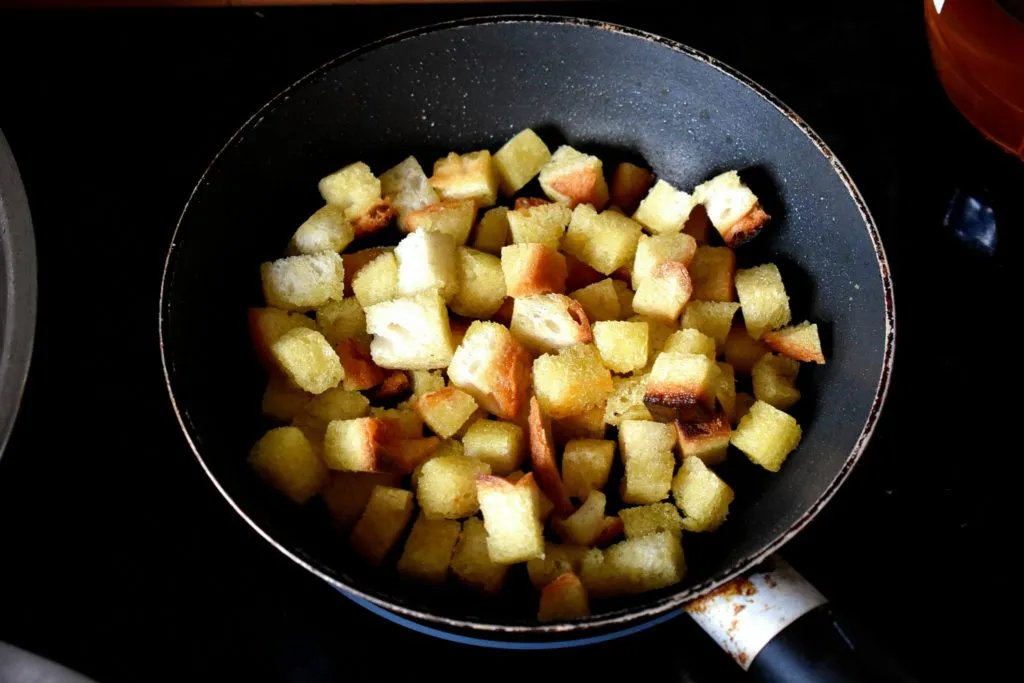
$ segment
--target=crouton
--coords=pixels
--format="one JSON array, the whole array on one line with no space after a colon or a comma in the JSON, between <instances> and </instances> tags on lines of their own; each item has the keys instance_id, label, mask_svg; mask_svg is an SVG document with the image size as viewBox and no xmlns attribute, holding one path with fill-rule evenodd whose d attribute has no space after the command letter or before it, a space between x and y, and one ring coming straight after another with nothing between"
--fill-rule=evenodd
<instances>
[{"instance_id":1,"label":"crouton","mask_svg":"<svg viewBox=\"0 0 1024 683\"><path fill-rule=\"evenodd\" d=\"M501 248L501 266L507 295L518 298L550 293L564 293L567 270L565 257L552 247L542 244L514 244Z\"/></svg>"},{"instance_id":2,"label":"crouton","mask_svg":"<svg viewBox=\"0 0 1024 683\"><path fill-rule=\"evenodd\" d=\"M397 423L386 419L366 417L352 419L331 421L327 426L324 444L323 458L329 468L342 471L374 472L384 471L388 468L387 451L401 439Z\"/></svg>"},{"instance_id":3,"label":"crouton","mask_svg":"<svg viewBox=\"0 0 1024 683\"><path fill-rule=\"evenodd\" d=\"M624 528L622 520L617 516L606 516L604 520L602 531L595 542L596 546L606 546L617 540L623 533Z\"/></svg>"},{"instance_id":4,"label":"crouton","mask_svg":"<svg viewBox=\"0 0 1024 683\"><path fill-rule=\"evenodd\" d=\"M658 355L663 349L668 339L677 329L677 327L665 323L648 316L639 315L635 315L627 319L631 322L646 322L648 325L648 365L643 372L648 371L655 361ZM634 374L641 372L637 370Z\"/></svg>"},{"instance_id":5,"label":"crouton","mask_svg":"<svg viewBox=\"0 0 1024 683\"><path fill-rule=\"evenodd\" d=\"M416 498L425 515L432 519L458 519L474 515L479 509L477 494L476 476L490 474L490 466L481 460L463 455L434 456L422 464L416 483Z\"/></svg>"},{"instance_id":6,"label":"crouton","mask_svg":"<svg viewBox=\"0 0 1024 683\"><path fill-rule=\"evenodd\" d=\"M408 407L387 408L376 406L371 406L367 414L371 417L390 420L396 423L402 439L413 439L422 437L424 423L419 413Z\"/></svg>"},{"instance_id":7,"label":"crouton","mask_svg":"<svg viewBox=\"0 0 1024 683\"><path fill-rule=\"evenodd\" d=\"M603 419L605 423L616 427L624 420L651 420L652 416L643 401L646 390L647 374L629 377L613 377L613 389L607 401Z\"/></svg>"},{"instance_id":8,"label":"crouton","mask_svg":"<svg viewBox=\"0 0 1024 683\"><path fill-rule=\"evenodd\" d=\"M352 281L352 288L354 296L361 307L365 308L369 306L395 298L398 294L398 263L394 252L387 251L379 254L371 261L362 267Z\"/></svg>"},{"instance_id":9,"label":"crouton","mask_svg":"<svg viewBox=\"0 0 1024 683\"><path fill-rule=\"evenodd\" d=\"M525 243L538 243L545 244L556 250L560 247L564 235L572 215L572 211L563 204L545 202L535 205L518 207L507 214L512 243L516 244Z\"/></svg>"},{"instance_id":10,"label":"crouton","mask_svg":"<svg viewBox=\"0 0 1024 683\"><path fill-rule=\"evenodd\" d=\"M440 437L434 437L411 438L400 440L388 448L387 459L389 470L403 474L411 474L421 465L434 456L441 443Z\"/></svg>"},{"instance_id":11,"label":"crouton","mask_svg":"<svg viewBox=\"0 0 1024 683\"><path fill-rule=\"evenodd\" d=\"M698 248L688 266L693 284L693 299L697 300L731 302L736 300L735 284L736 262L735 253L727 247L713 247L703 246Z\"/></svg>"},{"instance_id":12,"label":"crouton","mask_svg":"<svg viewBox=\"0 0 1024 683\"><path fill-rule=\"evenodd\" d=\"M430 184L419 162L412 155L395 166L385 172L380 176L381 192L383 196L390 198L391 204L397 211L399 226L407 231L405 225L408 214L438 202L440 198Z\"/></svg>"},{"instance_id":13,"label":"crouton","mask_svg":"<svg viewBox=\"0 0 1024 683\"><path fill-rule=\"evenodd\" d=\"M750 336L745 327L736 326L731 328L726 338L723 349L726 362L733 366L734 370L746 374L750 374L754 366L769 350L762 343Z\"/></svg>"},{"instance_id":14,"label":"crouton","mask_svg":"<svg viewBox=\"0 0 1024 683\"><path fill-rule=\"evenodd\" d=\"M278 427L267 432L255 445L250 453L248 460L251 467L265 480L282 493L295 502L301 504L317 493L327 480L327 470L302 431L294 427Z\"/></svg>"},{"instance_id":15,"label":"crouton","mask_svg":"<svg viewBox=\"0 0 1024 683\"><path fill-rule=\"evenodd\" d=\"M536 396L546 414L554 418L561 418L582 413L597 406L606 400L612 389L611 374L601 361L600 354L594 345L580 344L560 351L557 355L545 354L537 358L533 364L533 383Z\"/></svg>"},{"instance_id":16,"label":"crouton","mask_svg":"<svg viewBox=\"0 0 1024 683\"><path fill-rule=\"evenodd\" d=\"M545 495L543 491L539 491L538 518L543 522L550 516L554 509L554 505L549 498ZM520 470L517 470L504 477L505 480L513 484L518 483L522 478L526 476L526 473Z\"/></svg>"},{"instance_id":17,"label":"crouton","mask_svg":"<svg viewBox=\"0 0 1024 683\"><path fill-rule=\"evenodd\" d=\"M728 507L734 497L733 490L713 472L709 469L700 457L684 458L682 465L672 481L672 491L676 504L686 517L682 521L682 528L691 532L714 531L724 522L728 513Z\"/></svg>"},{"instance_id":18,"label":"crouton","mask_svg":"<svg viewBox=\"0 0 1024 683\"><path fill-rule=\"evenodd\" d=\"M387 374L379 385L370 390L368 394L373 400L385 400L403 396L411 391L410 382L408 376L404 371L398 370L394 370Z\"/></svg>"},{"instance_id":19,"label":"crouton","mask_svg":"<svg viewBox=\"0 0 1024 683\"><path fill-rule=\"evenodd\" d=\"M415 403L415 408L428 426L436 433L443 438L448 438L455 434L475 412L477 408L477 404L473 397L453 386L420 396Z\"/></svg>"},{"instance_id":20,"label":"crouton","mask_svg":"<svg viewBox=\"0 0 1024 683\"><path fill-rule=\"evenodd\" d=\"M714 361L703 355L671 352L662 352L656 360L647 381L644 402L653 414L673 415L678 409L701 405L713 408L720 370Z\"/></svg>"},{"instance_id":21,"label":"crouton","mask_svg":"<svg viewBox=\"0 0 1024 683\"><path fill-rule=\"evenodd\" d=\"M736 272L735 283L737 293L748 332L754 339L760 339L765 332L771 331L788 324L791 319L789 299L784 287L779 270L775 264L769 263L747 269L741 269Z\"/></svg>"},{"instance_id":22,"label":"crouton","mask_svg":"<svg viewBox=\"0 0 1024 683\"><path fill-rule=\"evenodd\" d=\"M452 152L442 159L435 161L432 175L429 181L431 185L443 200L471 200L479 207L491 206L497 201L498 179L493 166L490 151L482 150L461 155Z\"/></svg>"},{"instance_id":23,"label":"crouton","mask_svg":"<svg viewBox=\"0 0 1024 683\"><path fill-rule=\"evenodd\" d=\"M681 232L692 210L695 203L693 198L685 192L677 189L664 180L659 180L642 201L633 215L633 219L645 226L652 234L668 234Z\"/></svg>"},{"instance_id":24,"label":"crouton","mask_svg":"<svg viewBox=\"0 0 1024 683\"><path fill-rule=\"evenodd\" d=\"M580 204L589 204L599 210L604 207L608 199L608 189L603 173L603 164L599 158L584 154L567 145L562 145L555 152L541 170L539 174L539 182L546 196L552 200L567 204L571 209Z\"/></svg>"},{"instance_id":25,"label":"crouton","mask_svg":"<svg viewBox=\"0 0 1024 683\"><path fill-rule=\"evenodd\" d=\"M605 509L607 500L605 494L597 490L593 490L587 496L585 501L573 514L566 518L554 518L552 524L555 533L566 542L584 546L589 546L594 544L604 528Z\"/></svg>"},{"instance_id":26,"label":"crouton","mask_svg":"<svg viewBox=\"0 0 1024 683\"><path fill-rule=\"evenodd\" d=\"M500 477L483 475L476 478L476 489L487 535L488 553L492 561L503 564L512 564L542 557L544 552L543 529L538 511L540 493L532 473L526 475L514 484Z\"/></svg>"},{"instance_id":27,"label":"crouton","mask_svg":"<svg viewBox=\"0 0 1024 683\"><path fill-rule=\"evenodd\" d=\"M814 362L818 364L825 364L825 360L822 350L817 325L805 322L796 325L782 328L772 332L766 332L762 338L764 344L774 351L795 360L803 362Z\"/></svg>"},{"instance_id":28,"label":"crouton","mask_svg":"<svg viewBox=\"0 0 1024 683\"><path fill-rule=\"evenodd\" d=\"M742 182L736 171L729 171L707 181L694 189L694 199L705 206L710 221L729 247L736 247L751 239L761 231L769 219L753 192Z\"/></svg>"},{"instance_id":29,"label":"crouton","mask_svg":"<svg viewBox=\"0 0 1024 683\"><path fill-rule=\"evenodd\" d=\"M356 236L376 231L387 225L393 215L393 210L388 201L382 199L380 182L364 162L356 162L320 180L319 185L320 194L328 204L336 205L344 209L346 217L352 222Z\"/></svg>"},{"instance_id":30,"label":"crouton","mask_svg":"<svg viewBox=\"0 0 1024 683\"><path fill-rule=\"evenodd\" d=\"M572 292L568 295L580 303L591 322L619 320L620 316L620 307L618 291L609 277L598 282Z\"/></svg>"},{"instance_id":31,"label":"crouton","mask_svg":"<svg viewBox=\"0 0 1024 683\"><path fill-rule=\"evenodd\" d=\"M574 620L591 615L587 593L579 577L573 573L567 573L560 576L544 587L541 594L538 612L538 621L545 623Z\"/></svg>"},{"instance_id":32,"label":"crouton","mask_svg":"<svg viewBox=\"0 0 1024 683\"><path fill-rule=\"evenodd\" d=\"M316 310L316 323L322 333L330 344L336 345L345 340L350 339L368 347L372 338L366 333L365 316L362 307L354 297L347 297L341 300L333 300Z\"/></svg>"},{"instance_id":33,"label":"crouton","mask_svg":"<svg viewBox=\"0 0 1024 683\"><path fill-rule=\"evenodd\" d=\"M307 311L315 309L325 304L331 299L343 299L344 272L342 260L336 252L322 252L315 254L306 254L284 258L262 264L260 269L264 296L269 306L289 311Z\"/></svg>"},{"instance_id":34,"label":"crouton","mask_svg":"<svg viewBox=\"0 0 1024 683\"><path fill-rule=\"evenodd\" d=\"M459 246L456 255L456 277L459 284L457 292L449 302L450 309L456 314L472 318L489 318L499 309L506 297L506 289L501 260L496 256L480 251Z\"/></svg>"},{"instance_id":35,"label":"crouton","mask_svg":"<svg viewBox=\"0 0 1024 683\"><path fill-rule=\"evenodd\" d=\"M413 496L409 491L386 486L376 486L373 491L362 515L353 529L350 538L353 549L373 566L379 565L398 541L411 519L414 507Z\"/></svg>"},{"instance_id":36,"label":"crouton","mask_svg":"<svg viewBox=\"0 0 1024 683\"><path fill-rule=\"evenodd\" d=\"M800 367L798 362L789 358L769 353L763 356L754 366L751 373L754 396L759 400L769 404L781 410L785 410L797 402L801 395L795 384Z\"/></svg>"},{"instance_id":37,"label":"crouton","mask_svg":"<svg viewBox=\"0 0 1024 683\"><path fill-rule=\"evenodd\" d=\"M456 262L456 243L450 235L434 232L418 231L409 234L402 239L395 248L398 270L398 293L403 296L409 296L436 288L445 300L451 300L459 290L458 272Z\"/></svg>"},{"instance_id":38,"label":"crouton","mask_svg":"<svg viewBox=\"0 0 1024 683\"><path fill-rule=\"evenodd\" d=\"M583 583L590 595L596 597L635 594L667 587L683 581L686 571L685 560L679 536L666 531L626 540L611 546L603 551L594 549L589 551L583 558L580 575Z\"/></svg>"},{"instance_id":39,"label":"crouton","mask_svg":"<svg viewBox=\"0 0 1024 683\"><path fill-rule=\"evenodd\" d=\"M568 269L568 273L566 281L566 291L572 291L579 290L599 282L605 278L605 276L574 256L570 255L566 255L566 261Z\"/></svg>"},{"instance_id":40,"label":"crouton","mask_svg":"<svg viewBox=\"0 0 1024 683\"><path fill-rule=\"evenodd\" d=\"M715 399L730 422L734 420L736 401L736 386L735 373L733 367L727 363L720 362L716 363L720 371L715 392Z\"/></svg>"},{"instance_id":41,"label":"crouton","mask_svg":"<svg viewBox=\"0 0 1024 683\"><path fill-rule=\"evenodd\" d=\"M611 204L621 209L624 214L631 215L635 212L641 201L648 192L654 180L654 175L648 170L627 162L622 162L617 165L613 174L611 184L610 198Z\"/></svg>"},{"instance_id":42,"label":"crouton","mask_svg":"<svg viewBox=\"0 0 1024 683\"><path fill-rule=\"evenodd\" d=\"M508 329L497 323L475 321L470 326L462 342L455 351L448 369L449 378L452 384L471 395L483 408L502 419L514 420L524 411L531 378L531 362L530 357Z\"/></svg>"},{"instance_id":43,"label":"crouton","mask_svg":"<svg viewBox=\"0 0 1024 683\"><path fill-rule=\"evenodd\" d=\"M638 538L662 532L668 532L680 537L683 529L683 521L675 505L671 503L655 503L650 505L626 508L619 511L619 517L622 521L626 538Z\"/></svg>"},{"instance_id":44,"label":"crouton","mask_svg":"<svg viewBox=\"0 0 1024 683\"><path fill-rule=\"evenodd\" d=\"M340 252L354 240L354 232L343 208L335 205L326 205L318 210L299 226L290 241L287 250L288 255L313 254L327 251Z\"/></svg>"},{"instance_id":45,"label":"crouton","mask_svg":"<svg viewBox=\"0 0 1024 683\"><path fill-rule=\"evenodd\" d=\"M593 328L594 341L604 365L618 373L627 373L644 367L647 363L648 335L648 325L644 322L614 321L595 322Z\"/></svg>"},{"instance_id":46,"label":"crouton","mask_svg":"<svg viewBox=\"0 0 1024 683\"><path fill-rule=\"evenodd\" d=\"M590 322L579 302L563 294L544 294L515 299L510 327L511 333L527 350L537 354L550 352L580 344L590 343L593 339Z\"/></svg>"},{"instance_id":47,"label":"crouton","mask_svg":"<svg viewBox=\"0 0 1024 683\"><path fill-rule=\"evenodd\" d=\"M476 421L467 431L462 440L465 455L477 458L490 465L492 473L496 475L506 475L517 469L524 460L526 447L523 429L517 424L484 419Z\"/></svg>"},{"instance_id":48,"label":"crouton","mask_svg":"<svg viewBox=\"0 0 1024 683\"><path fill-rule=\"evenodd\" d=\"M690 301L684 311L680 326L684 328L696 329L715 339L717 345L723 345L731 327L732 320L741 305L735 303L724 302Z\"/></svg>"},{"instance_id":49,"label":"crouton","mask_svg":"<svg viewBox=\"0 0 1024 683\"><path fill-rule=\"evenodd\" d=\"M631 283L634 290L638 289L643 280L652 277L659 266L664 263L671 262L681 263L685 266L691 263L697 249L696 242L688 235L681 233L670 233L652 236L641 235L638 244L631 271Z\"/></svg>"},{"instance_id":50,"label":"crouton","mask_svg":"<svg viewBox=\"0 0 1024 683\"><path fill-rule=\"evenodd\" d=\"M488 210L478 222L472 243L473 247L480 251L494 255L499 256L502 248L508 243L509 225L508 216L509 210L505 207L495 207Z\"/></svg>"},{"instance_id":51,"label":"crouton","mask_svg":"<svg viewBox=\"0 0 1024 683\"><path fill-rule=\"evenodd\" d=\"M737 392L736 399L736 405L734 415L730 421L734 426L748 413L750 408L757 400L752 395L746 392Z\"/></svg>"},{"instance_id":52,"label":"crouton","mask_svg":"<svg viewBox=\"0 0 1024 683\"><path fill-rule=\"evenodd\" d=\"M527 563L527 570L530 581L538 589L542 588L558 577L568 572L578 572L588 548L581 546L546 542L543 557L531 559Z\"/></svg>"},{"instance_id":53,"label":"crouton","mask_svg":"<svg viewBox=\"0 0 1024 683\"><path fill-rule=\"evenodd\" d=\"M306 429L308 433L319 433L319 443L323 442L323 435L329 423L334 420L348 420L368 416L370 409L369 400L359 392L347 391L339 387L330 389L311 399L300 414L293 419L293 425Z\"/></svg>"},{"instance_id":54,"label":"crouton","mask_svg":"<svg viewBox=\"0 0 1024 683\"><path fill-rule=\"evenodd\" d=\"M314 396L293 385L291 381L277 375L272 375L269 380L262 399L261 406L262 414L270 419L282 422L288 422L301 412Z\"/></svg>"},{"instance_id":55,"label":"crouton","mask_svg":"<svg viewBox=\"0 0 1024 683\"><path fill-rule=\"evenodd\" d=\"M778 472L789 453L798 446L802 434L800 426L793 417L762 401L758 400L750 407L749 411L740 421L738 426L732 435L731 444L744 452L751 461L772 472Z\"/></svg>"},{"instance_id":56,"label":"crouton","mask_svg":"<svg viewBox=\"0 0 1024 683\"><path fill-rule=\"evenodd\" d=\"M381 367L391 369L435 369L447 367L451 362L453 351L450 328L447 311L444 301L436 289L409 297L402 297L365 308L368 333L375 335L370 347L374 362Z\"/></svg>"},{"instance_id":57,"label":"crouton","mask_svg":"<svg viewBox=\"0 0 1024 683\"><path fill-rule=\"evenodd\" d=\"M248 319L249 329L255 351L261 362L269 369L277 369L276 363L271 352L271 345L285 333L295 328L316 329L316 323L308 317L300 313L290 312L271 307L261 308L253 308L248 309Z\"/></svg>"},{"instance_id":58,"label":"crouton","mask_svg":"<svg viewBox=\"0 0 1024 683\"><path fill-rule=\"evenodd\" d=\"M428 519L421 513L413 525L405 544L403 552L397 564L397 571L403 577L431 584L442 584L446 579L452 556L461 532L461 523L455 520Z\"/></svg>"},{"instance_id":59,"label":"crouton","mask_svg":"<svg viewBox=\"0 0 1024 683\"><path fill-rule=\"evenodd\" d=\"M636 291L632 304L634 310L638 313L670 325L674 325L692 295L692 285L688 271L682 263L669 261L658 265L652 275L642 280Z\"/></svg>"},{"instance_id":60,"label":"crouton","mask_svg":"<svg viewBox=\"0 0 1024 683\"><path fill-rule=\"evenodd\" d=\"M718 464L725 461L731 434L731 430L729 421L724 413L720 412L709 415L705 419L686 420L677 417L675 424L679 446L684 459L689 457L698 458L709 465Z\"/></svg>"},{"instance_id":61,"label":"crouton","mask_svg":"<svg viewBox=\"0 0 1024 683\"><path fill-rule=\"evenodd\" d=\"M474 517L465 521L450 564L451 571L462 584L489 595L494 595L500 592L510 566L493 562L490 558L487 545L487 534L482 520Z\"/></svg>"},{"instance_id":62,"label":"crouton","mask_svg":"<svg viewBox=\"0 0 1024 683\"><path fill-rule=\"evenodd\" d=\"M395 473L331 472L330 479L320 493L335 525L342 530L349 530L362 515L373 491L377 486L398 487L402 475Z\"/></svg>"},{"instance_id":63,"label":"crouton","mask_svg":"<svg viewBox=\"0 0 1024 683\"><path fill-rule=\"evenodd\" d=\"M462 457L465 455L463 446L460 441L453 439L441 439L436 448L427 459L418 464L413 470L411 478L411 482L414 489L418 486L419 480L424 464L431 459L452 456Z\"/></svg>"},{"instance_id":64,"label":"crouton","mask_svg":"<svg viewBox=\"0 0 1024 683\"><path fill-rule=\"evenodd\" d=\"M685 328L672 333L667 339L662 350L664 352L669 352L695 354L706 356L710 359L714 360L716 356L716 349L715 340L696 329Z\"/></svg>"},{"instance_id":65,"label":"crouton","mask_svg":"<svg viewBox=\"0 0 1024 683\"><path fill-rule=\"evenodd\" d=\"M580 414L552 420L551 425L555 443L563 445L574 439L603 439L605 432L605 424L604 419L605 405L601 404Z\"/></svg>"},{"instance_id":66,"label":"crouton","mask_svg":"<svg viewBox=\"0 0 1024 683\"><path fill-rule=\"evenodd\" d=\"M375 247L357 251L345 253L341 255L344 271L344 292L346 296L350 296L354 294L352 287L352 283L355 277L366 265L374 260L381 254L387 252L393 252L393 247Z\"/></svg>"},{"instance_id":67,"label":"crouton","mask_svg":"<svg viewBox=\"0 0 1024 683\"><path fill-rule=\"evenodd\" d=\"M592 206L583 204L578 206L573 210L571 220L563 241L562 250L586 263L602 274L609 275L624 266L631 265L634 260L641 231L641 225L619 213L607 211L598 214Z\"/></svg>"},{"instance_id":68,"label":"crouton","mask_svg":"<svg viewBox=\"0 0 1024 683\"><path fill-rule=\"evenodd\" d=\"M358 342L352 339L346 339L334 346L344 370L344 376L342 384L343 389L347 391L359 391L369 389L378 385L385 380L385 372L373 363L369 350Z\"/></svg>"},{"instance_id":69,"label":"crouton","mask_svg":"<svg viewBox=\"0 0 1024 683\"><path fill-rule=\"evenodd\" d=\"M344 377L344 371L337 354L324 337L317 331L302 327L297 327L286 332L271 345L270 350L274 360L296 386L312 394L319 394L338 385Z\"/></svg>"},{"instance_id":70,"label":"crouton","mask_svg":"<svg viewBox=\"0 0 1024 683\"><path fill-rule=\"evenodd\" d=\"M617 279L613 279L612 283L615 288L619 300L620 312L619 319L627 319L632 317L635 313L632 304L634 297L634 292L627 283Z\"/></svg>"},{"instance_id":71,"label":"crouton","mask_svg":"<svg viewBox=\"0 0 1024 683\"><path fill-rule=\"evenodd\" d=\"M472 200L445 200L438 203L429 205L415 211L410 212L405 218L405 227L408 232L430 232L450 235L454 240L456 245L465 245L470 235L476 214L476 206Z\"/></svg>"},{"instance_id":72,"label":"crouton","mask_svg":"<svg viewBox=\"0 0 1024 683\"><path fill-rule=\"evenodd\" d=\"M581 500L586 499L591 492L603 489L607 482L615 452L615 442L595 439L574 439L567 443L563 452L562 467L562 477L568 494Z\"/></svg>"},{"instance_id":73,"label":"crouton","mask_svg":"<svg viewBox=\"0 0 1024 683\"><path fill-rule=\"evenodd\" d=\"M551 154L546 144L533 130L526 128L504 144L493 156L493 164L499 178L501 190L505 195L510 196L516 193L538 174L551 158Z\"/></svg>"},{"instance_id":74,"label":"crouton","mask_svg":"<svg viewBox=\"0 0 1024 683\"><path fill-rule=\"evenodd\" d=\"M542 410L536 397L530 397L528 420L530 457L533 473L546 496L551 500L559 514L564 515L571 514L573 507L558 470L552 438L550 420Z\"/></svg>"},{"instance_id":75,"label":"crouton","mask_svg":"<svg viewBox=\"0 0 1024 683\"><path fill-rule=\"evenodd\" d=\"M413 396L418 396L442 389L446 386L444 377L439 370L412 370L410 374Z\"/></svg>"},{"instance_id":76,"label":"crouton","mask_svg":"<svg viewBox=\"0 0 1024 683\"><path fill-rule=\"evenodd\" d=\"M673 425L649 421L623 420L619 426L619 448L625 471L620 493L623 502L634 504L647 504L659 502L668 496L675 460L672 449L677 439Z\"/></svg>"}]
</instances>

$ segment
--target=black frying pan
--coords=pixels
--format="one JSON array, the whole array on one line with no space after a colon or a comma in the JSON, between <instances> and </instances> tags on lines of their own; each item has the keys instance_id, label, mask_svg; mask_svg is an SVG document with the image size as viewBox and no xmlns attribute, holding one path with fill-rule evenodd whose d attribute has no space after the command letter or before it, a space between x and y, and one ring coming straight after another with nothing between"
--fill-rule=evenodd
<instances>
[{"instance_id":1,"label":"black frying pan","mask_svg":"<svg viewBox=\"0 0 1024 683\"><path fill-rule=\"evenodd\" d=\"M163 360L169 389L189 444L220 491L252 526L289 557L343 591L402 616L443 629L516 639L556 639L567 631L601 634L668 613L709 592L770 556L814 517L839 487L865 447L881 409L890 373L894 342L894 311L888 269L877 231L860 196L831 152L794 114L758 86L711 58L667 40L615 26L575 20L532 17L475 20L406 33L346 54L306 76L268 103L240 129L210 165L185 208L168 253L160 309ZM772 260L782 269L796 320L813 319L824 329L828 365L803 369L803 397L794 410L804 429L803 442L778 474L766 474L737 454L719 472L737 491L728 522L716 534L690 534L684 540L690 572L684 584L654 593L596 604L591 618L569 625L540 625L535 621L536 597L524 581L512 581L507 596L495 604L457 590L424 589L402 583L387 570L370 570L350 554L315 505L300 508L276 496L252 475L243 460L267 426L258 416L264 378L250 348L244 308L262 302L256 264L279 256L294 227L320 205L316 180L350 161L364 160L379 173L413 152L426 165L451 150L494 149L527 125L539 131L552 148L563 140L600 155L607 163L641 157L659 176L688 189L721 170L741 168L774 218L772 227L737 253L741 267Z\"/></svg>"}]
</instances>

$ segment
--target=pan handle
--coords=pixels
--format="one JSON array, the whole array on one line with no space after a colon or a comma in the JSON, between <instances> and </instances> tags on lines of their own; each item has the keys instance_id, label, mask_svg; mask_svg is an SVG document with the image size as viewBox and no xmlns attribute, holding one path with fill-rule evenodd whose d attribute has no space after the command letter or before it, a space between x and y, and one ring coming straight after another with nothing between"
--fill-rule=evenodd
<instances>
[{"instance_id":1,"label":"pan handle","mask_svg":"<svg viewBox=\"0 0 1024 683\"><path fill-rule=\"evenodd\" d=\"M901 670L872 640L867 634L829 604L826 598L784 560L775 555L753 571L688 604L684 609L755 680L767 683L809 683L813 682L848 683L872 681L909 683L914 680Z\"/></svg>"}]
</instances>

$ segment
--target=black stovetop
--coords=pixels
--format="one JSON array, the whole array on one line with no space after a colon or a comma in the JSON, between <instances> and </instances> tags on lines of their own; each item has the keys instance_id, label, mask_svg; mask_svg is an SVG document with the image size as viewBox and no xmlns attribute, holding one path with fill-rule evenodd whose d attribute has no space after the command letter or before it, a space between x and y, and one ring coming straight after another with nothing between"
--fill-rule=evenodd
<instances>
[{"instance_id":1,"label":"black stovetop","mask_svg":"<svg viewBox=\"0 0 1024 683\"><path fill-rule=\"evenodd\" d=\"M206 480L178 431L163 385L157 345L157 296L165 249L180 209L207 162L239 124L278 90L329 58L368 40L417 25L498 8L492 5L446 7L0 13L0 124L21 166L38 239L40 306L35 357L19 422L0 465L0 639L42 653L103 681L183 681L204 679L310 681L415 675L429 670L499 679L599 677L618 661L649 678L692 681L738 681L738 669L686 620L600 647L545 653L494 652L447 644L403 630L368 614L278 554L239 519ZM791 3L693 3L685 21L670 21L641 2L544 6L546 12L597 17L662 33L720 58L763 84L802 115L837 153L866 197L881 229L895 278L898 324L896 372L886 412L863 463L827 510L785 552L825 592L858 617L923 677L988 679L1001 663L992 618L1003 611L991 574L1002 558L994 541L1004 533L994 503L1001 494L1001 431L1014 401L1003 397L1001 373L1019 354L1003 309L1014 319L1006 253L1017 238L1007 233L995 259L967 251L942 225L947 201L957 185L1009 203L1013 188L1024 188L1022 165L995 152L966 125L943 97L930 69L919 2L816 3L810 14Z\"/></svg>"}]
</instances>

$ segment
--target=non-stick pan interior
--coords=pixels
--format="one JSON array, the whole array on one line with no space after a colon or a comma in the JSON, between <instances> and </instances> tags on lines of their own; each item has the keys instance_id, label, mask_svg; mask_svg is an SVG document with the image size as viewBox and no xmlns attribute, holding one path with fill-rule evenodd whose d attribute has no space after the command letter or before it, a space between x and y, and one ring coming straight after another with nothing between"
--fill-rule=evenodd
<instances>
[{"instance_id":1,"label":"non-stick pan interior","mask_svg":"<svg viewBox=\"0 0 1024 683\"><path fill-rule=\"evenodd\" d=\"M735 453L720 472L738 494L727 523L718 533L684 537L690 573L684 586L628 600L596 604L592 625L664 609L757 557L803 522L859 450L865 425L873 423L877 393L888 362L887 292L876 251L876 236L836 166L808 134L767 98L707 60L647 36L579 22L517 20L452 26L395 39L336 61L280 95L245 126L213 163L186 208L171 251L162 302L164 357L174 399L189 438L216 482L244 515L271 540L322 575L393 607L425 617L503 627L535 626L536 602L519 567L510 579L509 596L493 603L458 591L423 590L400 582L388 569L369 570L347 554L345 541L334 534L316 505L299 508L278 498L251 475L243 460L266 426L259 415L264 378L253 356L246 326L246 306L261 304L258 263L279 256L294 228L320 205L316 180L354 160L366 161L379 173L413 152L427 168L447 151L498 147L521 128L534 127L552 147L563 140L606 159L643 158L661 178L688 189L722 169L744 168L774 219L772 228L738 252L741 267L772 260L782 268L796 320L814 319L823 329L829 364L802 370L803 398L794 411L804 428L803 442L779 474L766 474Z\"/></svg>"}]
</instances>

